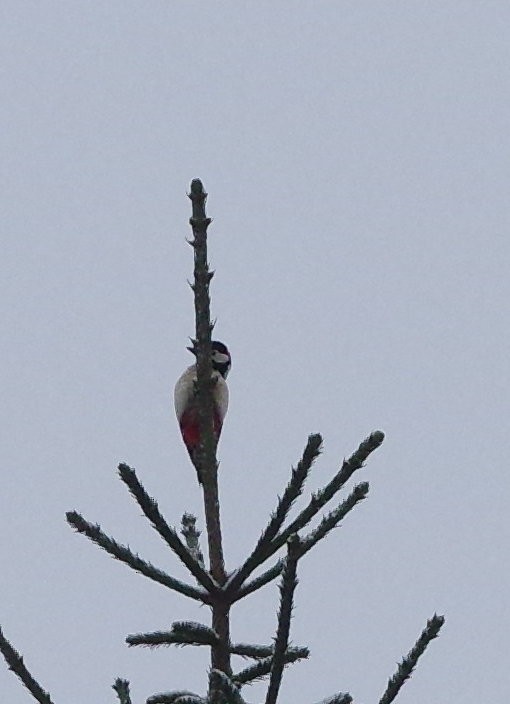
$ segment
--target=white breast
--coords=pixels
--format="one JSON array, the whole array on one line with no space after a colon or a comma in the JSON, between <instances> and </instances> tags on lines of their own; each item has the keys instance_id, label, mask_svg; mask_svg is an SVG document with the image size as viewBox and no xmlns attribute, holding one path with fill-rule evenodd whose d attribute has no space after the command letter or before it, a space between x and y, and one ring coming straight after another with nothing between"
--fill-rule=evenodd
<instances>
[{"instance_id":1,"label":"white breast","mask_svg":"<svg viewBox=\"0 0 510 704\"><path fill-rule=\"evenodd\" d=\"M174 391L174 401L175 411L178 419L180 419L184 411L188 406L192 400L194 395L194 383L196 380L196 366L192 365L186 369L176 383ZM213 372L212 377L218 379L213 389L213 398L221 420L223 420L227 412L229 400L229 393L227 383L218 372Z\"/></svg>"}]
</instances>

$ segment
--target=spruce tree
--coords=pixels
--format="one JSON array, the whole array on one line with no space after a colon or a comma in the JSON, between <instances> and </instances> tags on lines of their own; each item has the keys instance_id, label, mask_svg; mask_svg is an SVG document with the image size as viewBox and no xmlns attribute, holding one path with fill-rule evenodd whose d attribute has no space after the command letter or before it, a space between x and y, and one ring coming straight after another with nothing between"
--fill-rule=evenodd
<instances>
[{"instance_id":1,"label":"spruce tree","mask_svg":"<svg viewBox=\"0 0 510 704\"><path fill-rule=\"evenodd\" d=\"M231 572L226 571L223 553L215 435L213 429L213 385L211 355L210 283L214 274L208 269L207 234L210 222L205 209L207 195L200 180L194 179L190 187L192 239L188 241L194 251L194 279L191 285L194 294L195 324L193 347L197 361L196 402L199 410L200 446L193 460L202 486L208 554L208 568L205 563L195 516L186 512L181 519L181 536L164 518L155 499L148 494L134 469L126 464L119 464L118 473L151 525L190 573L191 582L183 582L159 569L104 533L100 526L88 521L75 511L67 512L68 523L112 556L146 577L210 608L211 624L175 621L170 630L127 635L128 646L192 645L210 648L211 660L206 691L201 694L181 689L152 694L146 704L245 704L244 686L258 680L267 678L266 704L277 704L285 666L309 657L308 647L290 645L290 626L300 560L336 527L350 511L368 495L370 485L365 481L356 484L344 499L338 496L346 484L384 440L384 434L379 430L372 432L340 467L324 487L312 495L293 520L289 520L289 511L302 494L313 464L321 453L322 437L318 434L309 435L300 460L292 470L290 478L256 544L240 566ZM230 631L230 612L237 602L277 579L279 580L280 602L273 639L268 645L233 641ZM416 643L399 664L378 703L391 704L431 640L437 637L445 619L435 614L427 623ZM53 704L50 696L30 673L20 655L5 637L0 628L0 649L9 667L40 704ZM120 704L131 704L129 681L118 678L112 685ZM349 693L340 692L321 700L322 704L348 704L354 700ZM251 664L241 669L232 656L251 659ZM320 521L312 531L308 526L316 516Z\"/></svg>"}]
</instances>

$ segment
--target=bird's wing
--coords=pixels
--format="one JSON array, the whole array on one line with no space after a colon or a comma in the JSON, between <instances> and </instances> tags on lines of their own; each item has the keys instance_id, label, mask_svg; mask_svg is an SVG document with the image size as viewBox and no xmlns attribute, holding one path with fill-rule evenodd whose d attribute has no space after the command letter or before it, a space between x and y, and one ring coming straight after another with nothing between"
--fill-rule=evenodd
<instances>
[{"instance_id":1,"label":"bird's wing","mask_svg":"<svg viewBox=\"0 0 510 704\"><path fill-rule=\"evenodd\" d=\"M196 370L194 364L185 370L176 383L174 391L174 405L177 418L180 420L194 393L194 382L196 379Z\"/></svg>"},{"instance_id":2,"label":"bird's wing","mask_svg":"<svg viewBox=\"0 0 510 704\"><path fill-rule=\"evenodd\" d=\"M229 392L227 384L223 377L217 373L213 376L216 376L217 380L213 390L213 395L216 408L221 422L224 420L228 409L229 399Z\"/></svg>"}]
</instances>

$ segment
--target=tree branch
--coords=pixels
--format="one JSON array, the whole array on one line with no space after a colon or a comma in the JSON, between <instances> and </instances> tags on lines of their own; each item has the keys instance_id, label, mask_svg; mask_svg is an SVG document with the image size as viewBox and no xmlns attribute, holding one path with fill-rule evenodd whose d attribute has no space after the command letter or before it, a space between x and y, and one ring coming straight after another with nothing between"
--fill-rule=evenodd
<instances>
[{"instance_id":1,"label":"tree branch","mask_svg":"<svg viewBox=\"0 0 510 704\"><path fill-rule=\"evenodd\" d=\"M119 704L131 704L130 692L129 681L119 678L118 677L112 687L115 691L119 700Z\"/></svg>"},{"instance_id":2,"label":"tree branch","mask_svg":"<svg viewBox=\"0 0 510 704\"><path fill-rule=\"evenodd\" d=\"M118 468L119 474L122 480L128 487L131 493L154 528L192 574L201 586L211 594L216 592L220 589L211 577L192 555L188 549L181 541L175 530L169 526L160 512L157 502L151 497L147 493L137 477L134 469L125 464L120 464Z\"/></svg>"},{"instance_id":3,"label":"tree branch","mask_svg":"<svg viewBox=\"0 0 510 704\"><path fill-rule=\"evenodd\" d=\"M186 697L190 697L202 703L205 701L202 698L186 690L176 690L171 692L161 693L155 694L148 698L146 704L176 704L176 702Z\"/></svg>"},{"instance_id":4,"label":"tree branch","mask_svg":"<svg viewBox=\"0 0 510 704\"><path fill-rule=\"evenodd\" d=\"M218 465L216 457L216 441L213 430L213 405L212 388L215 382L212 376L211 341L211 330L209 284L213 275L209 270L207 258L207 228L211 221L206 215L205 206L207 195L200 180L195 178L191 184L189 196L192 202L192 215L190 222L193 232L192 244L194 251L194 283L192 287L194 293L196 332L195 348L197 360L197 375L196 390L201 442L199 446L197 464L196 468L203 485L205 514L209 549L210 573L219 585L223 585L226 579L222 543L218 486ZM219 636L219 643L211 648L211 666L230 676L231 672L229 646L230 639L229 624L229 605L222 599L217 597L212 600L212 628ZM212 704L218 704L217 697L210 692Z\"/></svg>"},{"instance_id":5,"label":"tree branch","mask_svg":"<svg viewBox=\"0 0 510 704\"><path fill-rule=\"evenodd\" d=\"M355 486L353 490L346 500L341 503L338 507L326 515L315 529L302 539L300 551L300 557L304 555L332 530L345 516L349 512L361 501L366 498L369 490L369 485L367 481Z\"/></svg>"},{"instance_id":6,"label":"tree branch","mask_svg":"<svg viewBox=\"0 0 510 704\"><path fill-rule=\"evenodd\" d=\"M80 533L85 535L112 556L128 565L134 570L163 585L188 597L206 604L210 603L208 594L204 591L175 579L142 559L137 555L131 552L129 548L118 543L103 532L99 525L89 523L79 514L75 511L66 513L67 522Z\"/></svg>"},{"instance_id":7,"label":"tree branch","mask_svg":"<svg viewBox=\"0 0 510 704\"><path fill-rule=\"evenodd\" d=\"M304 484L314 461L321 452L322 438L318 433L309 436L303 455L296 468L292 468L292 476L282 496L279 500L276 510L271 515L269 523L262 534L251 554L244 563L232 576L225 585L224 590L229 594L235 594L239 588L250 574L266 559L267 555L273 554L271 542L281 527L294 501L301 495Z\"/></svg>"},{"instance_id":8,"label":"tree branch","mask_svg":"<svg viewBox=\"0 0 510 704\"><path fill-rule=\"evenodd\" d=\"M411 650L398 666L396 673L390 678L385 692L380 700L379 704L390 704L395 698L406 680L409 679L418 660L432 640L437 637L441 628L444 623L444 616L439 616L436 614L428 621L425 628L414 646Z\"/></svg>"},{"instance_id":9,"label":"tree branch","mask_svg":"<svg viewBox=\"0 0 510 704\"><path fill-rule=\"evenodd\" d=\"M204 567L204 560L202 552L200 548L199 539L201 532L196 527L196 517L192 514L188 513L184 513L181 520L181 527L182 525L181 533L184 537L189 551L201 566Z\"/></svg>"},{"instance_id":10,"label":"tree branch","mask_svg":"<svg viewBox=\"0 0 510 704\"><path fill-rule=\"evenodd\" d=\"M384 433L380 431L375 431L366 438L348 460L344 460L341 468L335 476L324 488L313 495L308 505L289 526L274 539L273 544L272 554L285 544L291 534L303 529L320 510L345 484L356 470L360 469L370 454L380 446L384 439Z\"/></svg>"},{"instance_id":11,"label":"tree branch","mask_svg":"<svg viewBox=\"0 0 510 704\"><path fill-rule=\"evenodd\" d=\"M244 657L248 657L260 660L265 659L271 659L274 653L274 645L256 645L240 643L233 643L230 647L230 653ZM305 647L299 647L289 647L286 652L286 656L292 657L298 659L308 658L309 654L309 649ZM235 679L239 678L237 674L234 678ZM289 660L289 662L293 662L293 660ZM266 673L268 674L270 670Z\"/></svg>"},{"instance_id":12,"label":"tree branch","mask_svg":"<svg viewBox=\"0 0 510 704\"><path fill-rule=\"evenodd\" d=\"M353 700L351 695L348 693L338 693L318 702L317 704L351 704Z\"/></svg>"},{"instance_id":13,"label":"tree branch","mask_svg":"<svg viewBox=\"0 0 510 704\"><path fill-rule=\"evenodd\" d=\"M53 704L48 692L44 691L28 670L24 663L23 658L14 648L4 636L0 627L0 650L10 670L15 673L37 702L41 704Z\"/></svg>"},{"instance_id":14,"label":"tree branch","mask_svg":"<svg viewBox=\"0 0 510 704\"><path fill-rule=\"evenodd\" d=\"M269 583L281 574L285 565L285 558L281 558L270 568L260 575L241 587L233 599L233 602L241 599L259 589Z\"/></svg>"},{"instance_id":15,"label":"tree branch","mask_svg":"<svg viewBox=\"0 0 510 704\"><path fill-rule=\"evenodd\" d=\"M172 631L158 631L154 632L130 635L126 639L128 646L139 646L156 647L162 645L207 645L212 646L216 644L219 639L217 634L210 628L202 624L193 622L176 622L172 624Z\"/></svg>"},{"instance_id":16,"label":"tree branch","mask_svg":"<svg viewBox=\"0 0 510 704\"><path fill-rule=\"evenodd\" d=\"M308 534L301 542L299 550L299 557L303 556L318 542L329 533L332 528L337 526L340 521L362 500L365 498L369 487L368 483L361 483L355 487L349 496L333 511L326 515L316 529ZM265 572L241 587L232 599L233 603L264 586L281 574L285 565L285 559L281 559Z\"/></svg>"},{"instance_id":17,"label":"tree branch","mask_svg":"<svg viewBox=\"0 0 510 704\"><path fill-rule=\"evenodd\" d=\"M270 675L270 680L266 697L265 704L276 704L284 667L290 629L294 592L297 585L296 573L300 547L300 540L296 534L289 537L287 544L288 553L280 587L281 597L274 652Z\"/></svg>"},{"instance_id":18,"label":"tree branch","mask_svg":"<svg viewBox=\"0 0 510 704\"><path fill-rule=\"evenodd\" d=\"M213 691L220 691L224 696L226 704L246 704L240 693L239 688L235 682L221 671L213 669L210 673L209 679L210 683L210 689Z\"/></svg>"},{"instance_id":19,"label":"tree branch","mask_svg":"<svg viewBox=\"0 0 510 704\"><path fill-rule=\"evenodd\" d=\"M241 686L262 678L270 674L273 663L273 656L271 655L260 660L254 664L249 666L233 676L233 680ZM308 658L309 652L307 648L288 648L283 657L285 665L293 663L304 658Z\"/></svg>"}]
</instances>

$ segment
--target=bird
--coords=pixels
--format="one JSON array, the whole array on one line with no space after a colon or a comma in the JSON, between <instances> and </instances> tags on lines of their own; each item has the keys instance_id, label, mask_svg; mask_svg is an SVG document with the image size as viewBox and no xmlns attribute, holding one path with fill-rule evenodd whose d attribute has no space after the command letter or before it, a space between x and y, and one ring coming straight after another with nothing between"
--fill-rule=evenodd
<instances>
[{"instance_id":1,"label":"bird","mask_svg":"<svg viewBox=\"0 0 510 704\"><path fill-rule=\"evenodd\" d=\"M196 468L196 455L200 442L200 434L198 410L196 399L195 383L197 378L196 363L187 368L177 380L174 391L174 406L181 433L192 462ZM212 377L216 382L212 388L213 404L213 430L217 443L220 436L224 419L228 409L229 395L226 379L231 367L231 355L226 345L218 341L212 341L211 345ZM187 347L189 351L196 355L195 347ZM198 482L202 484L200 474L197 467Z\"/></svg>"}]
</instances>

